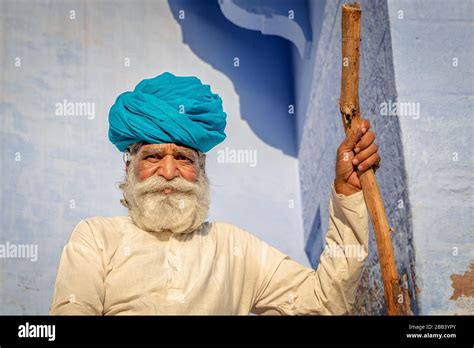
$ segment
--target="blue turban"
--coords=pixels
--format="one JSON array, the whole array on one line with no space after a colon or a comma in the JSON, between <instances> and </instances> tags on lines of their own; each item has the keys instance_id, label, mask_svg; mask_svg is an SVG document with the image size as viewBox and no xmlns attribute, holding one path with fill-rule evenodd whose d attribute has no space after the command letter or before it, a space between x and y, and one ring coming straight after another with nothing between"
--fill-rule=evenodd
<instances>
[{"instance_id":1,"label":"blue turban","mask_svg":"<svg viewBox=\"0 0 474 348\"><path fill-rule=\"evenodd\" d=\"M109 113L109 139L120 151L124 151L129 145L141 141L149 143L174 143L187 146L203 152L207 152L225 139L226 114L223 110L221 98L216 94L212 93L209 85L203 85L197 77L180 77L166 72L156 77L141 81L135 88L133 92L125 92L118 96Z\"/></svg>"}]
</instances>

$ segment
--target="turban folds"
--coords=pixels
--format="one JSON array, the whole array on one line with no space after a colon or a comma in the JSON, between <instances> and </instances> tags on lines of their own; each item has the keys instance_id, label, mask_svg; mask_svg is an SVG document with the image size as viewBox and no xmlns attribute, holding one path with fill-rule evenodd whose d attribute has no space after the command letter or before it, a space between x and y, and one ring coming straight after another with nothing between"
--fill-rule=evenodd
<instances>
[{"instance_id":1,"label":"turban folds","mask_svg":"<svg viewBox=\"0 0 474 348\"><path fill-rule=\"evenodd\" d=\"M209 85L203 85L197 77L180 77L166 72L156 77L141 81L135 88L133 92L125 92L118 96L109 113L109 139L120 151L124 151L129 145L141 141L152 143L174 143L191 147L202 152L207 152L225 139L226 114L223 110L221 98L216 94L212 93Z\"/></svg>"}]
</instances>

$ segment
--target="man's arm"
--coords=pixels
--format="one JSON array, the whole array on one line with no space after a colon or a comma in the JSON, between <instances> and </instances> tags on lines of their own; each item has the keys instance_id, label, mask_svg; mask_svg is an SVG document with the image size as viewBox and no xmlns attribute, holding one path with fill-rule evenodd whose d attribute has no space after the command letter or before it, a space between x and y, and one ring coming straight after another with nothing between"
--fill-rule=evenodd
<instances>
[{"instance_id":1,"label":"man's arm","mask_svg":"<svg viewBox=\"0 0 474 348\"><path fill-rule=\"evenodd\" d=\"M87 221L83 220L76 227L72 233L68 242L63 250L59 266L55 287L53 301L50 310L50 315L102 315L104 297L105 293L104 288L104 268L101 251L94 237L91 229Z\"/></svg>"},{"instance_id":2,"label":"man's arm","mask_svg":"<svg viewBox=\"0 0 474 348\"><path fill-rule=\"evenodd\" d=\"M338 195L332 187L332 196L329 208L330 217L326 241L326 247L320 258L319 264L316 271L301 265L273 248L268 246L265 259L259 261L261 275L252 312L258 314L282 314L286 315L309 314L345 314L350 312L352 306L364 263L368 253L368 215L362 192L348 196Z\"/></svg>"},{"instance_id":3,"label":"man's arm","mask_svg":"<svg viewBox=\"0 0 474 348\"><path fill-rule=\"evenodd\" d=\"M364 199L358 174L381 163L375 142L375 135L370 129L370 121L362 119L358 128L346 136L338 148L336 159L336 172L329 209L330 218L326 240L325 252L321 255L319 265L316 271L304 267L270 247L270 257L259 263L263 272L262 281L255 300L254 312L264 314L343 314L349 312L353 303L359 280L368 249L368 214Z\"/></svg>"}]
</instances>

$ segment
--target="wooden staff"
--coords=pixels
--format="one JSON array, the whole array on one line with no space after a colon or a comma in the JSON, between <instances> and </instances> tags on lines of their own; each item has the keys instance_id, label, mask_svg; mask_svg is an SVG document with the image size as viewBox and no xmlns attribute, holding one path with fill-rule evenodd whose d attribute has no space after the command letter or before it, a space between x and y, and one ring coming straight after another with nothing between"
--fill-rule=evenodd
<instances>
[{"instance_id":1,"label":"wooden staff","mask_svg":"<svg viewBox=\"0 0 474 348\"><path fill-rule=\"evenodd\" d=\"M406 314L410 307L408 292L403 290L397 271L390 233L392 233L387 220L381 194L372 168L362 173L358 172L365 200L373 226L378 252L384 287L384 292L388 315L399 315ZM361 14L360 3L342 5L342 72L340 102L340 110L346 134L356 129L361 119L358 88L359 78L360 34L360 24Z\"/></svg>"}]
</instances>

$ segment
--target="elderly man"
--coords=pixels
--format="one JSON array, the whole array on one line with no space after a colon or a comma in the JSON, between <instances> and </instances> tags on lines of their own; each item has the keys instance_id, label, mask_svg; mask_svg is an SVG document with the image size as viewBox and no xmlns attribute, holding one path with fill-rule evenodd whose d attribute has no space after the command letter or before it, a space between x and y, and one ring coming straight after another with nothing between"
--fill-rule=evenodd
<instances>
[{"instance_id":1,"label":"elderly man","mask_svg":"<svg viewBox=\"0 0 474 348\"><path fill-rule=\"evenodd\" d=\"M329 209L330 216L326 251L339 249L339 253L323 252L317 270L302 266L268 244L236 226L221 222L207 222L209 203L208 181L205 170L205 153L225 139L226 115L223 110L221 99L195 77L180 77L166 72L152 79L142 81L133 92L126 92L118 97L109 114L109 139L124 153L126 164L126 181L122 183L123 197L122 203L128 208L129 216L89 218L81 221L73 231L61 257L50 314L116 315L121 314L278 314L287 315L310 314L342 314L350 312L368 247L368 217L356 168L364 171L379 163L380 159L368 121L364 120L358 130L344 139L337 151L336 172ZM346 252L354 245L360 248L362 255Z\"/></svg>"}]
</instances>

